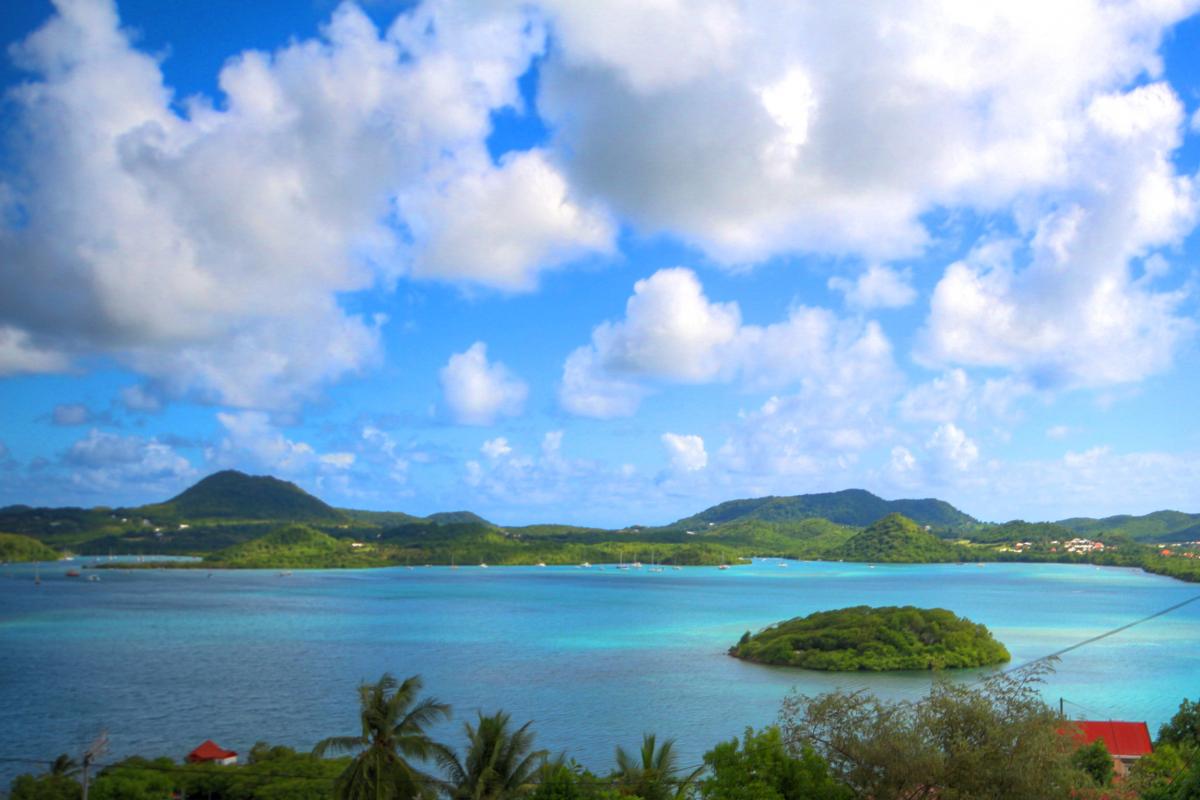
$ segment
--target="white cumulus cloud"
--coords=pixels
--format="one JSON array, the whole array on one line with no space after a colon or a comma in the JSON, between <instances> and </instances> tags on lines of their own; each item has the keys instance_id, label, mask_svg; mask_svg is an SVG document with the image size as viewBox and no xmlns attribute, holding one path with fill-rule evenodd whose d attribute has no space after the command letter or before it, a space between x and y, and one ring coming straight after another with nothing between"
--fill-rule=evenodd
<instances>
[{"instance_id":1,"label":"white cumulus cloud","mask_svg":"<svg viewBox=\"0 0 1200 800\"><path fill-rule=\"evenodd\" d=\"M603 322L594 329L590 343L573 351L565 362L559 398L568 412L602 418L633 415L643 397L657 384L740 380L745 387L758 389L821 384L821 391L831 396L876 384L875 390L889 391L898 378L892 359L890 344L877 323L841 319L826 309L794 305L785 320L764 326L742 324L738 304L710 302L694 272L683 268L663 269L636 283L622 320Z\"/></svg>"},{"instance_id":2,"label":"white cumulus cloud","mask_svg":"<svg viewBox=\"0 0 1200 800\"><path fill-rule=\"evenodd\" d=\"M452 355L439 374L444 400L454 420L461 424L474 425L489 425L501 416L514 416L521 413L528 391L526 384L511 373L505 364L488 362L486 343L476 342L464 352Z\"/></svg>"},{"instance_id":3,"label":"white cumulus cloud","mask_svg":"<svg viewBox=\"0 0 1200 800\"><path fill-rule=\"evenodd\" d=\"M593 249L608 250L612 228L603 214L572 202L570 187L544 154L532 151L492 164L486 145L494 110L521 103L516 80L545 45L544 27L525 8L454 8L434 1L404 12L382 32L352 2L339 5L316 39L297 39L272 52L232 53L218 76L219 96L176 98L154 57L135 48L109 0L59 2L51 19L12 49L14 60L30 77L9 95L15 128L12 174L0 180L0 373L64 371L83 355L108 354L147 376L166 394L188 394L241 407L291 407L342 376L368 368L381 358L380 319L344 309L339 295L389 284L403 274L463 280L512 289L531 287L539 270Z\"/></svg>"},{"instance_id":4,"label":"white cumulus cloud","mask_svg":"<svg viewBox=\"0 0 1200 800\"><path fill-rule=\"evenodd\" d=\"M897 308L909 305L916 299L916 292L911 283L911 272L907 270L899 271L880 264L871 264L854 282L840 277L830 278L828 282L829 287L843 294L849 307L864 310L870 310L880 308Z\"/></svg>"},{"instance_id":5,"label":"white cumulus cloud","mask_svg":"<svg viewBox=\"0 0 1200 800\"><path fill-rule=\"evenodd\" d=\"M684 435L668 432L661 435L661 440L667 451L671 469L678 472L693 472L704 469L708 463L708 457L704 444L703 438L695 434Z\"/></svg>"}]
</instances>

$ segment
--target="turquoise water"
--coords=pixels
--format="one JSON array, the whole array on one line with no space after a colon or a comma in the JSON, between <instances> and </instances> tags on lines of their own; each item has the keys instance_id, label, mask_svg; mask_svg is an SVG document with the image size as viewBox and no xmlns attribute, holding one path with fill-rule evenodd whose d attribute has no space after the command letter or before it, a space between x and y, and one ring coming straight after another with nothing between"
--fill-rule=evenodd
<instances>
[{"instance_id":1,"label":"turquoise water","mask_svg":"<svg viewBox=\"0 0 1200 800\"><path fill-rule=\"evenodd\" d=\"M719 740L773 720L786 692L866 687L888 697L918 697L931 681L925 673L878 676L812 673L746 664L724 654L743 631L816 610L859 604L941 606L988 625L1020 664L1200 594L1200 587L1125 569L1023 564L882 566L794 562L785 570L772 560L726 570L695 568L660 573L572 568L434 568L296 572L284 578L272 571L103 571L99 583L66 577L63 564L43 565L40 588L29 565L0 567L0 757L45 759L81 749L102 727L109 732L112 758L132 753L179 757L208 737L243 753L258 739L307 748L323 736L356 732L355 685L386 672L423 675L427 692L454 706L455 718L441 733L453 744L476 710L508 709L517 721L533 720L540 746L564 751L597 770L610 767L614 746L636 747L644 730L675 737L689 764ZM1078 717L1146 720L1155 731L1185 697L1200 697L1200 606L1199 602L1065 656L1043 691L1050 703L1066 697L1068 713ZM23 768L0 764L0 787Z\"/></svg>"}]
</instances>

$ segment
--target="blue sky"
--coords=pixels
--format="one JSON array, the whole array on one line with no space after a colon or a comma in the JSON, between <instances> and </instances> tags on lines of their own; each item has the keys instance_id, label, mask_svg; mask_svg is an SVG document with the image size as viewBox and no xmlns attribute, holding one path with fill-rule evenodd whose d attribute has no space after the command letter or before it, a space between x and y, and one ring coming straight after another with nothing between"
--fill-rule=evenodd
<instances>
[{"instance_id":1,"label":"blue sky","mask_svg":"<svg viewBox=\"0 0 1200 800\"><path fill-rule=\"evenodd\" d=\"M28 2L4 18L0 158L0 504L113 505L161 500L224 467L288 478L336 505L418 512L468 508L505 524L548 521L601 525L666 522L729 498L865 487L885 497L940 497L985 520L1200 509L1197 226L1200 221L1200 24L1195 3L974 3L751 4L712 0L655 3L176 3Z\"/></svg>"}]
</instances>

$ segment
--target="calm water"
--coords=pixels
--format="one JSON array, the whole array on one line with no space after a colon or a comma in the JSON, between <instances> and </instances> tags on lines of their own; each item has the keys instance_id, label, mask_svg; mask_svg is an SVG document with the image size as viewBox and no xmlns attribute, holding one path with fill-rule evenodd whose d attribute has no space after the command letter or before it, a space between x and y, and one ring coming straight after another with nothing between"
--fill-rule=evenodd
<instances>
[{"instance_id":1,"label":"calm water","mask_svg":"<svg viewBox=\"0 0 1200 800\"><path fill-rule=\"evenodd\" d=\"M207 737L243 753L258 739L306 748L326 735L356 732L355 685L384 673L423 675L427 692L453 705L456 720L441 733L457 744L462 721L480 710L507 709L519 723L532 718L540 746L565 751L597 770L610 767L614 745L637 746L644 730L676 737L689 764L713 743L774 719L781 700L793 686L807 692L864 685L885 696L916 697L928 687L929 675L848 676L801 672L744 664L723 653L746 630L817 610L858 604L942 606L987 624L1020 664L1199 594L1200 588L1131 570L1053 565L909 566L797 563L784 570L773 560L724 571L702 567L661 573L569 568L435 568L297 572L284 578L271 571L104 571L100 583L66 578L64 564L44 566L39 588L28 565L0 567L0 756L48 759L64 751L76 753L103 727L109 731L112 758L131 753L180 757ZM1076 717L1147 720L1155 731L1185 697L1200 698L1200 607L1197 603L1065 656L1044 692L1050 703L1063 696ZM0 787L22 769L0 763Z\"/></svg>"}]
</instances>

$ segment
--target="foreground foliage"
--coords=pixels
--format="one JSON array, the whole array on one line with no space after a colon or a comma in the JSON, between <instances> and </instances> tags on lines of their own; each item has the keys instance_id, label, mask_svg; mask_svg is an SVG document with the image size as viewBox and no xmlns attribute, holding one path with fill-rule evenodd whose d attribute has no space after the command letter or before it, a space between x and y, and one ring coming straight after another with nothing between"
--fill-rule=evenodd
<instances>
[{"instance_id":1,"label":"foreground foliage","mask_svg":"<svg viewBox=\"0 0 1200 800\"><path fill-rule=\"evenodd\" d=\"M748 633L729 652L736 657L763 663L833 671L880 670L916 670L979 667L1009 661L1009 653L986 628L943 609L923 609L910 606L874 608L859 606L839 610L819 612L773 625L753 636Z\"/></svg>"},{"instance_id":2,"label":"foreground foliage","mask_svg":"<svg viewBox=\"0 0 1200 800\"><path fill-rule=\"evenodd\" d=\"M412 762L447 755L446 747L429 738L426 730L441 718L449 716L449 707L432 698L417 699L422 683L417 675L400 682L386 672L377 683L360 685L359 692L361 733L357 736L325 738L315 746L313 753L318 759L328 752L341 753L357 752L350 764L338 777L333 786L338 798L387 800L431 795L436 784L433 778L415 767Z\"/></svg>"},{"instance_id":3,"label":"foreground foliage","mask_svg":"<svg viewBox=\"0 0 1200 800\"><path fill-rule=\"evenodd\" d=\"M129 758L103 768L92 783L90 797L99 800L160 800L171 797L216 800L342 800L350 798L417 800L615 800L1056 800L1063 797L1078 800L1200 800L1200 749L1186 737L1160 742L1154 753L1138 762L1126 780L1117 779L1101 746L1080 747L1067 722L1045 705L1034 689L1043 671L1033 668L975 685L938 684L921 700L889 702L864 693L835 692L815 697L791 694L782 706L779 724L719 744L703 755L703 766L680 763L672 742L646 733L637 752L617 747L613 771L597 775L565 758L534 749L530 723L515 728L502 711L465 726L466 739L462 757L428 737L427 725L445 714L445 705L417 697L422 686L416 676L400 683L388 675L359 689L362 735L322 740L313 754L256 743L244 765L178 764L168 759ZM42 776L20 775L11 786L12 800L77 800L82 794L74 762L62 755ZM1167 729L1186 729L1197 703L1186 700ZM414 762L433 762L442 765L445 779L426 774ZM317 754L332 750L352 752L355 756L327 760Z\"/></svg>"},{"instance_id":4,"label":"foreground foliage","mask_svg":"<svg viewBox=\"0 0 1200 800\"><path fill-rule=\"evenodd\" d=\"M864 692L836 692L813 697L793 693L785 700L780 719L786 745L794 755L810 748L829 763L832 772L860 798L910 800L954 798L1052 800L1068 797L1079 787L1093 785L1091 778L1071 762L1075 744L1071 737L1060 732L1063 722L1041 699L1035 688L1039 676L1037 671L995 677L975 687L939 681L925 698L917 701L885 701Z\"/></svg>"}]
</instances>

